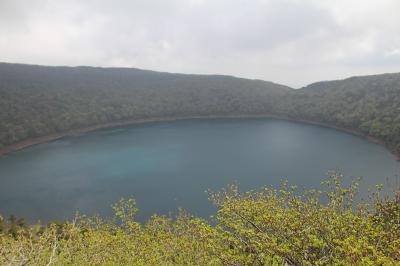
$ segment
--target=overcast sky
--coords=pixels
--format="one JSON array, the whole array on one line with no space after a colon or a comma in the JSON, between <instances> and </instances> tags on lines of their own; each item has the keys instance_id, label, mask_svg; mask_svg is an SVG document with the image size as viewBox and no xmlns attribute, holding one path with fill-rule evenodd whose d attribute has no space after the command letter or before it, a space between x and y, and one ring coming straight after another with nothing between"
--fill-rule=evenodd
<instances>
[{"instance_id":1,"label":"overcast sky","mask_svg":"<svg viewBox=\"0 0 400 266\"><path fill-rule=\"evenodd\" d=\"M133 67L172 72L212 74L227 74L243 77L264 79L296 87L300 87L315 81L343 78L350 76L389 72L400 72L400 0L212 0L64 0L0 0L0 61L52 65L80 65Z\"/></svg>"}]
</instances>

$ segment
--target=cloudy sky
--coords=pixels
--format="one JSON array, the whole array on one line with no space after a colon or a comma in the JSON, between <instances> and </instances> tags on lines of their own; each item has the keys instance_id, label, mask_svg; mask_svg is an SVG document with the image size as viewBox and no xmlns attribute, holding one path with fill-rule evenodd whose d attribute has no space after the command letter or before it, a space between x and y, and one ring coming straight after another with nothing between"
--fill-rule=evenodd
<instances>
[{"instance_id":1,"label":"cloudy sky","mask_svg":"<svg viewBox=\"0 0 400 266\"><path fill-rule=\"evenodd\" d=\"M80 65L134 67L172 72L215 74L228 74L242 77L265 79L299 88L314 81L344 78L350 76L389 72L400 72L400 0L181 0L57 0L0 0L0 61L52 65Z\"/></svg>"}]
</instances>

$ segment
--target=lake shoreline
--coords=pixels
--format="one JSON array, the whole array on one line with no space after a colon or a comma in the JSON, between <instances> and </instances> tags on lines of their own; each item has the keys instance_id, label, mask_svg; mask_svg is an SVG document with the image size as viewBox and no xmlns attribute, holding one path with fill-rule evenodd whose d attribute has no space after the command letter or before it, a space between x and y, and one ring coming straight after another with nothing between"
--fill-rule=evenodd
<instances>
[{"instance_id":1,"label":"lake shoreline","mask_svg":"<svg viewBox=\"0 0 400 266\"><path fill-rule=\"evenodd\" d=\"M1 148L0 149L0 157L11 153L20 150L36 145L49 142L66 137L74 137L86 134L86 133L102 129L112 128L131 125L149 123L196 119L222 119L226 118L233 119L260 118L267 118L301 123L325 127L348 133L354 135L362 137L373 143L375 143L383 146L394 155L395 155L397 160L400 161L400 153L397 152L385 142L377 138L368 135L356 129L353 129L341 127L330 124L301 119L293 118L281 115L206 115L204 116L171 117L158 118L136 119L131 119L120 121L107 123L91 126L75 129L68 130L64 132L47 135L42 137L32 138Z\"/></svg>"}]
</instances>

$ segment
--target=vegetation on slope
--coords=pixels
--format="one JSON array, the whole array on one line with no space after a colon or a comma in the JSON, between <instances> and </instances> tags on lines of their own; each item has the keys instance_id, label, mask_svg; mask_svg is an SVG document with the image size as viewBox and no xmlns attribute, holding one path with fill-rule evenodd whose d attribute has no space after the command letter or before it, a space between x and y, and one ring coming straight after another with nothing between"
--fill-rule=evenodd
<instances>
[{"instance_id":1,"label":"vegetation on slope","mask_svg":"<svg viewBox=\"0 0 400 266\"><path fill-rule=\"evenodd\" d=\"M199 116L250 115L275 115L323 123L351 129L379 139L400 154L400 74L390 74L351 78L337 81L319 82L298 90L266 81L242 79L228 76L208 75L192 75L174 74L126 68L58 67L48 67L0 63L0 148L23 140L90 126L131 119L162 118Z\"/></svg>"},{"instance_id":2,"label":"vegetation on slope","mask_svg":"<svg viewBox=\"0 0 400 266\"><path fill-rule=\"evenodd\" d=\"M276 99L270 95L280 95L289 90L287 87L263 81L242 79L226 76L211 76L172 74L133 69L111 69L84 67L50 67L10 64L0 64L0 146L5 146L29 138L46 135L73 129L129 119L159 118L202 115L251 114L269 113L273 111L273 105Z\"/></svg>"},{"instance_id":3,"label":"vegetation on slope","mask_svg":"<svg viewBox=\"0 0 400 266\"><path fill-rule=\"evenodd\" d=\"M341 127L355 130L383 141L389 147L400 154L400 74L385 74L381 75L358 77L354 77L343 80L315 83L299 90L294 90L287 101L284 112L293 118L297 118L324 123Z\"/></svg>"},{"instance_id":4,"label":"vegetation on slope","mask_svg":"<svg viewBox=\"0 0 400 266\"><path fill-rule=\"evenodd\" d=\"M154 216L144 225L135 221L136 205L134 200L121 200L113 206L116 216L114 220L105 220L98 217L81 217L71 222L41 226L24 227L21 223L0 223L0 265L7 265L136 265L269 265L339 265L397 265L400 261L400 194L390 199L381 200L377 193L372 204L353 205L353 198L357 190L357 182L346 188L341 185L340 176L334 174L326 181L327 191L301 191L285 184L278 190L269 187L241 194L234 185L220 192L210 194L210 198L219 208L213 224L205 220L191 216L183 212L174 220L167 217Z\"/></svg>"},{"instance_id":5,"label":"vegetation on slope","mask_svg":"<svg viewBox=\"0 0 400 266\"><path fill-rule=\"evenodd\" d=\"M350 78L345 80L315 83L298 90L269 82L216 75L189 75L165 73L128 68L52 67L0 63L0 148L28 139L85 127L120 121L138 119L202 116L246 115L274 115L323 123L350 129L378 138L400 154L400 74L390 74Z\"/></svg>"}]
</instances>

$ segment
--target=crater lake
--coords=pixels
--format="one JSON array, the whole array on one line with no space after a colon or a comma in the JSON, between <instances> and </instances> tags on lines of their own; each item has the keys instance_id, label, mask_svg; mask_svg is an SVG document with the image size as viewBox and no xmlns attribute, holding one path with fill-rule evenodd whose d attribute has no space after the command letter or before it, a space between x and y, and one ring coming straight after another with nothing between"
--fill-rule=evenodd
<instances>
[{"instance_id":1,"label":"crater lake","mask_svg":"<svg viewBox=\"0 0 400 266\"><path fill-rule=\"evenodd\" d=\"M394 184L399 183L400 165L395 156L382 146L368 141L364 138L325 127L281 120L261 118L241 119L193 119L137 124L116 128L99 130L75 137L67 137L47 143L36 145L0 158L0 213L4 216L12 214L26 218L29 222L72 219L77 211L89 215L97 213L107 217L112 215L111 204L123 197L135 197L139 209L138 220L142 221L154 214L175 214L180 207L192 214L207 217L215 211L208 199L207 189L218 190L236 182L243 191L271 185L278 188L284 179L296 186L308 188L321 188L321 182L331 170L344 174L344 182L350 184L351 178L361 177L361 196L366 197L368 188L378 184Z\"/></svg>"}]
</instances>

